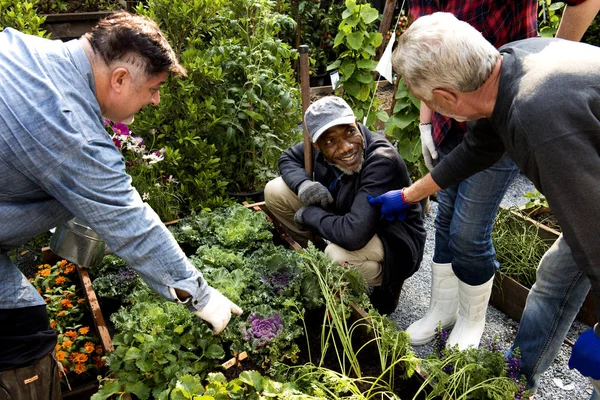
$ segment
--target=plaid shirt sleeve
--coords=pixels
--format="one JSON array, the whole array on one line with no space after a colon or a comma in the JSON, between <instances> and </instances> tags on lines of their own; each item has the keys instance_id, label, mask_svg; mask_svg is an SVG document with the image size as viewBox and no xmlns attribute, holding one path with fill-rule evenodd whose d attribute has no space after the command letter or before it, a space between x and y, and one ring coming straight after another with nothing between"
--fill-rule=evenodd
<instances>
[{"instance_id":1,"label":"plaid shirt sleeve","mask_svg":"<svg viewBox=\"0 0 600 400\"><path fill-rule=\"evenodd\" d=\"M537 36L537 0L509 0L503 1L483 0L410 0L410 13L414 18L440 11L451 13L461 20L467 22L481 32L485 38L497 48L509 42ZM466 129L466 124L457 122L440 114L434 113L432 120L433 127L432 132L434 141L437 147L449 133L456 133L461 139ZM580 3L586 0L569 0L569 4L574 3Z\"/></svg>"}]
</instances>

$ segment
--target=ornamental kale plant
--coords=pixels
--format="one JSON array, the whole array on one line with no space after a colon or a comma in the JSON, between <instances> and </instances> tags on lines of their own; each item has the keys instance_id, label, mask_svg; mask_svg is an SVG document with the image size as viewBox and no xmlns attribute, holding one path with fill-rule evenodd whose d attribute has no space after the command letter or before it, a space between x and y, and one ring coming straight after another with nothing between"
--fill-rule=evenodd
<instances>
[{"instance_id":1,"label":"ornamental kale plant","mask_svg":"<svg viewBox=\"0 0 600 400\"><path fill-rule=\"evenodd\" d=\"M497 342L497 338L489 339L486 347L480 348L470 348L460 351L458 347L450 348L445 345L449 334L439 326L436 331L434 348L435 352L424 361L424 366L428 376L419 391L423 390L426 385L434 383L432 392L426 398L431 399L440 396L443 400L482 399L505 400L519 399L529 396L519 380L520 357L517 351L513 357L506 359Z\"/></svg>"},{"instance_id":2,"label":"ornamental kale plant","mask_svg":"<svg viewBox=\"0 0 600 400\"><path fill-rule=\"evenodd\" d=\"M269 317L262 316L257 313L252 313L246 322L248 324L242 327L242 331L244 339L250 342L250 345L255 348L260 348L271 342L274 338L283 332L283 325L279 314L274 314L273 316Z\"/></svg>"}]
</instances>

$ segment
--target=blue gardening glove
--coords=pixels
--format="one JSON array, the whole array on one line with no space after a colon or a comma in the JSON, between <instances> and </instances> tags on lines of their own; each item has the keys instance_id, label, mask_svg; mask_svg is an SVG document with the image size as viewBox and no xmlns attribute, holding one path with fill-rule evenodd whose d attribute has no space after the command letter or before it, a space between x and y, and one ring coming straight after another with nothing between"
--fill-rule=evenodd
<instances>
[{"instance_id":1,"label":"blue gardening glove","mask_svg":"<svg viewBox=\"0 0 600 400\"><path fill-rule=\"evenodd\" d=\"M326 208L328 204L333 203L333 198L330 192L325 186L318 182L314 181L306 180L299 186L298 191L298 196L302 203L306 206L315 205L319 205L323 208Z\"/></svg>"},{"instance_id":2,"label":"blue gardening glove","mask_svg":"<svg viewBox=\"0 0 600 400\"><path fill-rule=\"evenodd\" d=\"M568 364L570 369L576 369L584 376L589 377L593 380L600 380L600 324L596 324L595 328L590 329L581 334L575 343Z\"/></svg>"},{"instance_id":3,"label":"blue gardening glove","mask_svg":"<svg viewBox=\"0 0 600 400\"><path fill-rule=\"evenodd\" d=\"M367 197L369 204L376 206L381 206L381 216L391 221L395 219L402 220L406 219L406 209L414 204L406 201L403 192L404 188L400 190L393 190L376 197L369 195Z\"/></svg>"}]
</instances>

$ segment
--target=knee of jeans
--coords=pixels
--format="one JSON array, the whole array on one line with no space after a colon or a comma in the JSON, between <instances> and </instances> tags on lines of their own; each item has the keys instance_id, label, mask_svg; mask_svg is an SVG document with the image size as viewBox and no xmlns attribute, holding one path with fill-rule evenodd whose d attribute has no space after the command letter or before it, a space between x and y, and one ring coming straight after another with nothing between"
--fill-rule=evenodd
<instances>
[{"instance_id":1,"label":"knee of jeans","mask_svg":"<svg viewBox=\"0 0 600 400\"><path fill-rule=\"evenodd\" d=\"M488 245L485 245L480 242L473 246L473 241L466 240L466 238L459 235L451 235L449 243L449 247L452 254L452 263L455 274L461 281L470 285L479 285L484 283L493 277L499 265L495 259L495 255L490 241Z\"/></svg>"}]
</instances>

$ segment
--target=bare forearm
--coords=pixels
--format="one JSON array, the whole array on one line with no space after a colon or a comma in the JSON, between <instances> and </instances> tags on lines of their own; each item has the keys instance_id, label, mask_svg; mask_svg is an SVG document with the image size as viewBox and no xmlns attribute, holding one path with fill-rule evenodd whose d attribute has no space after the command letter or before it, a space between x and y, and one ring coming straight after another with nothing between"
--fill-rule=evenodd
<instances>
[{"instance_id":1,"label":"bare forearm","mask_svg":"<svg viewBox=\"0 0 600 400\"><path fill-rule=\"evenodd\" d=\"M435 193L441 189L435 182L432 178L430 174L428 174L417 181L412 185L404 189L404 196L407 201L412 203L420 201L426 197Z\"/></svg>"},{"instance_id":2,"label":"bare forearm","mask_svg":"<svg viewBox=\"0 0 600 400\"><path fill-rule=\"evenodd\" d=\"M580 41L592 21L600 9L600 0L588 0L575 6L566 6L558 29L555 37L575 41Z\"/></svg>"}]
</instances>

